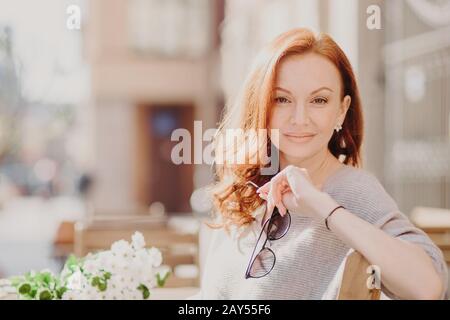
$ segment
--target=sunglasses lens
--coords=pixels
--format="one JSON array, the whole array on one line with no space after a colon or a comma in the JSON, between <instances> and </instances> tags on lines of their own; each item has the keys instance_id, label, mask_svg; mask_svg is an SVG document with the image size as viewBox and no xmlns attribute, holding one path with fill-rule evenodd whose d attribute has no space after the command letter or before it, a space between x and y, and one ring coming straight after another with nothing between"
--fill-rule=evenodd
<instances>
[{"instance_id":1,"label":"sunglasses lens","mask_svg":"<svg viewBox=\"0 0 450 320\"><path fill-rule=\"evenodd\" d=\"M277 240L283 237L287 232L290 226L291 220L290 214L288 212L285 216L281 216L277 210L273 215L270 224L269 228L268 235L269 240Z\"/></svg>"},{"instance_id":2,"label":"sunglasses lens","mask_svg":"<svg viewBox=\"0 0 450 320\"><path fill-rule=\"evenodd\" d=\"M251 268L249 273L251 277L258 278L262 277L266 275L271 271L274 266L275 262L275 256L273 252L268 248L264 248L256 257L252 264Z\"/></svg>"}]
</instances>

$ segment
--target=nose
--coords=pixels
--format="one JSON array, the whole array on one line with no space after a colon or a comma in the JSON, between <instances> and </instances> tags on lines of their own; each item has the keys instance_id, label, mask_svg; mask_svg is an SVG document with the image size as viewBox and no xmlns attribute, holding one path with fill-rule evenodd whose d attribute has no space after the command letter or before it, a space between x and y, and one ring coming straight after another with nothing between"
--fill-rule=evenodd
<instances>
[{"instance_id":1,"label":"nose","mask_svg":"<svg viewBox=\"0 0 450 320\"><path fill-rule=\"evenodd\" d=\"M303 104L299 104L301 103L297 104L293 111L293 113L291 117L291 120L292 124L301 124L308 123L309 121L309 113L306 106Z\"/></svg>"}]
</instances>

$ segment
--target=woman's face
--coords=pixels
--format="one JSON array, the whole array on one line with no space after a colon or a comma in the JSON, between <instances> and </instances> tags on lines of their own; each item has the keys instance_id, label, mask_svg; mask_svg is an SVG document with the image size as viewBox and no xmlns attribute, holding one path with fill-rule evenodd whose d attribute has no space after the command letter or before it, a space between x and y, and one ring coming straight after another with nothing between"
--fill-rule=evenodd
<instances>
[{"instance_id":1,"label":"woman's face","mask_svg":"<svg viewBox=\"0 0 450 320\"><path fill-rule=\"evenodd\" d=\"M333 63L321 55L313 53L289 56L282 60L278 67L274 92L274 100L270 115L269 124L269 129L279 129L279 141L271 140L285 157L299 160L308 158L326 149L337 124L342 125L351 100L349 96L342 98L342 89L340 73Z\"/></svg>"}]
</instances>

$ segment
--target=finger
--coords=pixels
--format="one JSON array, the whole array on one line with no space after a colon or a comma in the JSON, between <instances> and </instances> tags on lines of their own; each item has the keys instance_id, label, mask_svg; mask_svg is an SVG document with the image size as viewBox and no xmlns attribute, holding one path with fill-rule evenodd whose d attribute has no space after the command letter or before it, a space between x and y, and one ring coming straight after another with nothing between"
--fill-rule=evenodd
<instances>
[{"instance_id":1,"label":"finger","mask_svg":"<svg viewBox=\"0 0 450 320\"><path fill-rule=\"evenodd\" d=\"M278 209L278 211L282 217L283 216L286 214L287 210L282 201L278 201L280 202L275 203L275 205Z\"/></svg>"},{"instance_id":2,"label":"finger","mask_svg":"<svg viewBox=\"0 0 450 320\"><path fill-rule=\"evenodd\" d=\"M281 191L282 194L286 193L291 191L288 183L286 179L283 179Z\"/></svg>"},{"instance_id":3,"label":"finger","mask_svg":"<svg viewBox=\"0 0 450 320\"><path fill-rule=\"evenodd\" d=\"M282 201L281 195L278 201L278 198L275 203L275 205L278 209L279 212L281 216L284 216L286 214L287 210Z\"/></svg>"},{"instance_id":4,"label":"finger","mask_svg":"<svg viewBox=\"0 0 450 320\"><path fill-rule=\"evenodd\" d=\"M281 215L282 216L286 215L287 211L287 209L282 200L283 199L283 195L284 193L289 191L289 189L287 181L284 175L285 174L283 174L280 180L281 180L281 183L279 185L279 189L277 192L277 206Z\"/></svg>"},{"instance_id":5,"label":"finger","mask_svg":"<svg viewBox=\"0 0 450 320\"><path fill-rule=\"evenodd\" d=\"M296 198L300 198L299 189L300 191L301 186L301 182L302 176L304 173L300 168L292 167L286 173L286 179L289 185L291 190Z\"/></svg>"},{"instance_id":6,"label":"finger","mask_svg":"<svg viewBox=\"0 0 450 320\"><path fill-rule=\"evenodd\" d=\"M269 181L259 188L258 188L256 192L259 193L263 192L264 193L268 194L268 193L270 189L270 184L271 182Z\"/></svg>"},{"instance_id":7,"label":"finger","mask_svg":"<svg viewBox=\"0 0 450 320\"><path fill-rule=\"evenodd\" d=\"M273 211L276 205L275 188L276 190L277 179L274 177L270 182L270 186L268 194L269 213L270 217L273 213Z\"/></svg>"},{"instance_id":8,"label":"finger","mask_svg":"<svg viewBox=\"0 0 450 320\"><path fill-rule=\"evenodd\" d=\"M272 180L269 193L269 196L274 205L277 207L281 215L284 216L286 213L286 209L282 201L282 192L283 180L285 179L284 175L280 174L275 177Z\"/></svg>"},{"instance_id":9,"label":"finger","mask_svg":"<svg viewBox=\"0 0 450 320\"><path fill-rule=\"evenodd\" d=\"M273 203L269 197L267 200L267 208L266 213L267 217L271 217L272 213L274 209L274 207Z\"/></svg>"},{"instance_id":10,"label":"finger","mask_svg":"<svg viewBox=\"0 0 450 320\"><path fill-rule=\"evenodd\" d=\"M260 193L258 194L261 199L262 197L262 199L267 201L267 194L263 193Z\"/></svg>"},{"instance_id":11,"label":"finger","mask_svg":"<svg viewBox=\"0 0 450 320\"><path fill-rule=\"evenodd\" d=\"M286 192L283 196L283 203L287 210L290 210L295 213L299 211L300 207L296 201L294 194L291 192L287 193Z\"/></svg>"}]
</instances>

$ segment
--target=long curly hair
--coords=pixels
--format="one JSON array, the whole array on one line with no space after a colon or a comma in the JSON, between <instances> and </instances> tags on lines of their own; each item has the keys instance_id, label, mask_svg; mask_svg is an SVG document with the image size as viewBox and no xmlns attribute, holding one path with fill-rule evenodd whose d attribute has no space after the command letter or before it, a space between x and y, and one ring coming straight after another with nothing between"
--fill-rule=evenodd
<instances>
[{"instance_id":1,"label":"long curly hair","mask_svg":"<svg viewBox=\"0 0 450 320\"><path fill-rule=\"evenodd\" d=\"M273 98L277 67L284 57L312 52L324 56L336 66L340 73L342 82L342 98L346 95L351 96L351 102L340 132L334 132L328 144L329 151L337 158L343 157L343 163L359 167L361 162L360 150L363 136L363 118L359 92L352 67L346 55L330 36L323 33L316 35L305 27L291 30L280 35L265 46L257 57L251 69L237 98L231 105L227 105L226 112L220 125L216 137L222 137L227 129L240 129L244 132L251 130L267 129ZM239 227L252 223L255 219L252 213L264 202L256 193L256 189L247 182L251 181L260 186L269 180L271 176L261 175L261 169L265 166L259 157L255 157L255 152L261 152L265 147L266 153L269 148L270 137L264 143L252 144L250 149L238 146L230 152L228 143L216 143L216 154L245 152L244 159L249 160L244 164L237 164L224 158L222 162L215 165L217 183L213 187L213 196L216 210L220 214L222 222L214 226L228 228L233 225ZM240 140L236 142L244 144L249 142Z\"/></svg>"}]
</instances>

